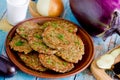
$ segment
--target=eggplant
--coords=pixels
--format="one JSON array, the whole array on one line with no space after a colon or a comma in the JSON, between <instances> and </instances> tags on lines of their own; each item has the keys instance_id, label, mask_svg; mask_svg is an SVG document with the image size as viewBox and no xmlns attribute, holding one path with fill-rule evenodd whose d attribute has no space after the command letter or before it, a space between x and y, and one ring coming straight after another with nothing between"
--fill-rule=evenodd
<instances>
[{"instance_id":1,"label":"eggplant","mask_svg":"<svg viewBox=\"0 0 120 80\"><path fill-rule=\"evenodd\" d=\"M7 76L5 77L10 77L14 76L17 72L16 73L16 69L13 63L8 60L8 58L2 55L0 55L0 75Z\"/></svg>"},{"instance_id":2,"label":"eggplant","mask_svg":"<svg viewBox=\"0 0 120 80\"><path fill-rule=\"evenodd\" d=\"M115 74L120 78L120 62L119 62L115 64L114 64L111 69L112 69Z\"/></svg>"},{"instance_id":3,"label":"eggplant","mask_svg":"<svg viewBox=\"0 0 120 80\"><path fill-rule=\"evenodd\" d=\"M80 24L90 35L95 36L100 34L106 31L110 28L111 28L111 25L110 25L112 21L111 21L113 17L113 13L116 11L118 11L119 13L120 8L120 4L119 0L70 0L70 7L74 15ZM119 32L118 30L117 32Z\"/></svg>"}]
</instances>

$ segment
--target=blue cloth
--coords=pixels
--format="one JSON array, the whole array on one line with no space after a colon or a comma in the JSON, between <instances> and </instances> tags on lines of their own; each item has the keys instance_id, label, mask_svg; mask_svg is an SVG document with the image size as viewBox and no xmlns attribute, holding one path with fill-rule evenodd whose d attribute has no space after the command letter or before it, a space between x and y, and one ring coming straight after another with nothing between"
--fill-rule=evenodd
<instances>
[{"instance_id":1,"label":"blue cloth","mask_svg":"<svg viewBox=\"0 0 120 80\"><path fill-rule=\"evenodd\" d=\"M0 30L0 55L2 51L2 47L4 46L7 33L7 32Z\"/></svg>"}]
</instances>

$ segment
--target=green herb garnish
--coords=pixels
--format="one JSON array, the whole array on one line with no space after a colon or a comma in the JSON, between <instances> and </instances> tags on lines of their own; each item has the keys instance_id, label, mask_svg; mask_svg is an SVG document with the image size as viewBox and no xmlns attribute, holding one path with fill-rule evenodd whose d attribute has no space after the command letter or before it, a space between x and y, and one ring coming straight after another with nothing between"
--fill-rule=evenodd
<instances>
[{"instance_id":1,"label":"green herb garnish","mask_svg":"<svg viewBox=\"0 0 120 80\"><path fill-rule=\"evenodd\" d=\"M58 34L57 37L58 39L63 40L64 40L64 35L62 34Z\"/></svg>"},{"instance_id":2,"label":"green herb garnish","mask_svg":"<svg viewBox=\"0 0 120 80\"><path fill-rule=\"evenodd\" d=\"M39 39L42 39L42 36L38 34L36 34L33 36Z\"/></svg>"},{"instance_id":3,"label":"green herb garnish","mask_svg":"<svg viewBox=\"0 0 120 80\"><path fill-rule=\"evenodd\" d=\"M67 66L67 63L65 62L62 63L64 64L62 65Z\"/></svg>"},{"instance_id":4,"label":"green herb garnish","mask_svg":"<svg viewBox=\"0 0 120 80\"><path fill-rule=\"evenodd\" d=\"M20 40L16 42L15 45L18 46L23 46L24 42Z\"/></svg>"},{"instance_id":5,"label":"green herb garnish","mask_svg":"<svg viewBox=\"0 0 120 80\"><path fill-rule=\"evenodd\" d=\"M26 29L23 28L19 28L20 31L24 31Z\"/></svg>"},{"instance_id":6,"label":"green herb garnish","mask_svg":"<svg viewBox=\"0 0 120 80\"><path fill-rule=\"evenodd\" d=\"M79 41L77 41L73 42L77 45L80 45Z\"/></svg>"},{"instance_id":7,"label":"green herb garnish","mask_svg":"<svg viewBox=\"0 0 120 80\"><path fill-rule=\"evenodd\" d=\"M52 27L57 28L57 23L52 23Z\"/></svg>"},{"instance_id":8,"label":"green herb garnish","mask_svg":"<svg viewBox=\"0 0 120 80\"><path fill-rule=\"evenodd\" d=\"M48 59L47 62L48 64L52 64L52 60Z\"/></svg>"},{"instance_id":9,"label":"green herb garnish","mask_svg":"<svg viewBox=\"0 0 120 80\"><path fill-rule=\"evenodd\" d=\"M69 29L68 32L72 33L74 31L71 29Z\"/></svg>"},{"instance_id":10,"label":"green herb garnish","mask_svg":"<svg viewBox=\"0 0 120 80\"><path fill-rule=\"evenodd\" d=\"M23 38L24 36L24 38L27 37L27 34L21 34Z\"/></svg>"}]
</instances>

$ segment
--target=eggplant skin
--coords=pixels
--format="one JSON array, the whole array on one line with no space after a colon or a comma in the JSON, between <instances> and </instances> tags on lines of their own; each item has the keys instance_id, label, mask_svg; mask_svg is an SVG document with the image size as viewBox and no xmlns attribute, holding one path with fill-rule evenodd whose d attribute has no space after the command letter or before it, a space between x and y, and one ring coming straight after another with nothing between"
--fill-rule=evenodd
<instances>
[{"instance_id":1,"label":"eggplant skin","mask_svg":"<svg viewBox=\"0 0 120 80\"><path fill-rule=\"evenodd\" d=\"M0 75L7 76L5 77L10 77L14 76L17 72L16 73L16 68L13 63L12 63L9 61L8 60L5 56L1 55L0 56L0 66L1 64L0 69Z\"/></svg>"},{"instance_id":2,"label":"eggplant skin","mask_svg":"<svg viewBox=\"0 0 120 80\"><path fill-rule=\"evenodd\" d=\"M111 14L112 14L114 9L115 9L111 3L109 1L111 0L106 1L108 0L70 0L70 7L74 15L80 24L90 35L94 36L99 34L106 30L107 26L109 26L111 19Z\"/></svg>"}]
</instances>

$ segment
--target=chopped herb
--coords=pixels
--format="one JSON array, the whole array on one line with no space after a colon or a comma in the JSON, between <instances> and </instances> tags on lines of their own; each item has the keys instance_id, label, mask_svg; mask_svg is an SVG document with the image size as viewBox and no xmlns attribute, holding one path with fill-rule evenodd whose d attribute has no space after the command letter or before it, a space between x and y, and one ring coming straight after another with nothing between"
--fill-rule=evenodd
<instances>
[{"instance_id":1,"label":"chopped herb","mask_svg":"<svg viewBox=\"0 0 120 80\"><path fill-rule=\"evenodd\" d=\"M79 41L77 41L73 42L77 45L80 45Z\"/></svg>"},{"instance_id":2,"label":"chopped herb","mask_svg":"<svg viewBox=\"0 0 120 80\"><path fill-rule=\"evenodd\" d=\"M64 35L62 34L58 34L57 37L58 39L63 40L64 40Z\"/></svg>"},{"instance_id":3,"label":"chopped herb","mask_svg":"<svg viewBox=\"0 0 120 80\"><path fill-rule=\"evenodd\" d=\"M25 43L24 42L20 40L16 42L15 45L17 46L21 46Z\"/></svg>"},{"instance_id":4,"label":"chopped herb","mask_svg":"<svg viewBox=\"0 0 120 80\"><path fill-rule=\"evenodd\" d=\"M52 62L52 60L48 59L47 62L49 64L53 63Z\"/></svg>"},{"instance_id":5,"label":"chopped herb","mask_svg":"<svg viewBox=\"0 0 120 80\"><path fill-rule=\"evenodd\" d=\"M43 43L39 44L44 48L47 49L47 46Z\"/></svg>"},{"instance_id":6,"label":"chopped herb","mask_svg":"<svg viewBox=\"0 0 120 80\"><path fill-rule=\"evenodd\" d=\"M39 46L43 46L41 47L46 49L48 47L42 42L35 42L32 44Z\"/></svg>"},{"instance_id":7,"label":"chopped herb","mask_svg":"<svg viewBox=\"0 0 120 80\"><path fill-rule=\"evenodd\" d=\"M67 63L65 62L62 63L64 64L62 65L67 66Z\"/></svg>"},{"instance_id":8,"label":"chopped herb","mask_svg":"<svg viewBox=\"0 0 120 80\"><path fill-rule=\"evenodd\" d=\"M23 28L19 28L20 31L24 31L26 29Z\"/></svg>"},{"instance_id":9,"label":"chopped herb","mask_svg":"<svg viewBox=\"0 0 120 80\"><path fill-rule=\"evenodd\" d=\"M74 31L71 29L69 29L68 32L72 33Z\"/></svg>"},{"instance_id":10,"label":"chopped herb","mask_svg":"<svg viewBox=\"0 0 120 80\"><path fill-rule=\"evenodd\" d=\"M52 26L52 27L57 28L57 23L53 23Z\"/></svg>"},{"instance_id":11,"label":"chopped herb","mask_svg":"<svg viewBox=\"0 0 120 80\"><path fill-rule=\"evenodd\" d=\"M65 44L69 44L69 41L65 41L64 40Z\"/></svg>"},{"instance_id":12,"label":"chopped herb","mask_svg":"<svg viewBox=\"0 0 120 80\"><path fill-rule=\"evenodd\" d=\"M27 35L26 34L22 34L22 37L27 37Z\"/></svg>"},{"instance_id":13,"label":"chopped herb","mask_svg":"<svg viewBox=\"0 0 120 80\"><path fill-rule=\"evenodd\" d=\"M39 39L42 39L42 36L38 34L36 34L33 36Z\"/></svg>"}]
</instances>

